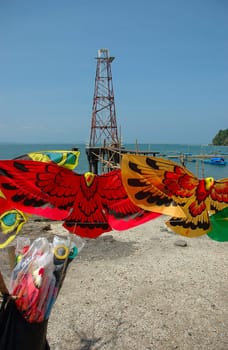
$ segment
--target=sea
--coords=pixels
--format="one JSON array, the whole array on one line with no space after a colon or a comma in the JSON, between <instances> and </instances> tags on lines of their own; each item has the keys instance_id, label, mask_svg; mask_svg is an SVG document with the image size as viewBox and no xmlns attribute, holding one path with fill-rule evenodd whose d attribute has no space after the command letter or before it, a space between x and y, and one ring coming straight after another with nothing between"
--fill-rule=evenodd
<instances>
[{"instance_id":1,"label":"sea","mask_svg":"<svg viewBox=\"0 0 228 350\"><path fill-rule=\"evenodd\" d=\"M180 156L190 156L189 161L185 159L185 167L195 175L200 178L208 177L212 177L216 179L228 178L228 146L199 145L179 144L156 144L140 143L138 144L124 144L123 146L126 150L137 151L159 152L158 157L168 158L174 162L180 164ZM46 144L24 144L0 143L0 159L12 159L21 155L31 152L58 150L72 150L72 148L77 148L80 152L79 163L75 171L81 174L89 170L89 166L85 149L87 144L68 144L64 143ZM205 164L203 159L206 154L212 157L218 156L222 156L226 159L227 163L226 165L217 165ZM197 156L202 155L202 159ZM194 159L194 155L198 157Z\"/></svg>"}]
</instances>

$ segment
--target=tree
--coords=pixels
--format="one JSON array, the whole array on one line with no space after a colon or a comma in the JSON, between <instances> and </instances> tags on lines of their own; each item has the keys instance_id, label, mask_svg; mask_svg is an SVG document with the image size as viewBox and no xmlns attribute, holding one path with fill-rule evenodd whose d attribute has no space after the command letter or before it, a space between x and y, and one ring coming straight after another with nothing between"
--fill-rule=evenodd
<instances>
[{"instance_id":1,"label":"tree","mask_svg":"<svg viewBox=\"0 0 228 350\"><path fill-rule=\"evenodd\" d=\"M213 145L217 145L228 146L228 129L224 129L226 130L219 130L219 131L215 137L214 137L212 141Z\"/></svg>"}]
</instances>

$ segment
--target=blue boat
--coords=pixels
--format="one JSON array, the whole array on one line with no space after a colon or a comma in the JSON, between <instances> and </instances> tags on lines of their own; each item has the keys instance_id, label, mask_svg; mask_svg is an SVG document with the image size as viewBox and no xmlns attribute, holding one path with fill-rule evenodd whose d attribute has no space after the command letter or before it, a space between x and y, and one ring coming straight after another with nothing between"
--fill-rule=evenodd
<instances>
[{"instance_id":1,"label":"blue boat","mask_svg":"<svg viewBox=\"0 0 228 350\"><path fill-rule=\"evenodd\" d=\"M215 165L225 165L227 164L226 160L222 157L214 157L207 160L204 160L204 163Z\"/></svg>"}]
</instances>

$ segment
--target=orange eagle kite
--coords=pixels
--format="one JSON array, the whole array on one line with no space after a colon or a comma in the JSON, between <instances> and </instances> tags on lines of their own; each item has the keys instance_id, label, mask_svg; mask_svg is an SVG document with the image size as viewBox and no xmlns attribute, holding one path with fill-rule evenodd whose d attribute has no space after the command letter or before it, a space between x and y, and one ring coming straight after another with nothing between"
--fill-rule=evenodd
<instances>
[{"instance_id":1,"label":"orange eagle kite","mask_svg":"<svg viewBox=\"0 0 228 350\"><path fill-rule=\"evenodd\" d=\"M216 180L210 177L203 179L199 179L187 169L171 161L162 158L137 155L126 155L122 157L121 167L122 179L125 188L132 201L138 206L145 209L170 215L168 206L172 203L174 216L166 223L170 228L178 234L190 237L194 237L202 235L210 231L211 227L209 215L215 213L228 207L228 178ZM184 214L175 213L175 206L179 207Z\"/></svg>"}]
</instances>

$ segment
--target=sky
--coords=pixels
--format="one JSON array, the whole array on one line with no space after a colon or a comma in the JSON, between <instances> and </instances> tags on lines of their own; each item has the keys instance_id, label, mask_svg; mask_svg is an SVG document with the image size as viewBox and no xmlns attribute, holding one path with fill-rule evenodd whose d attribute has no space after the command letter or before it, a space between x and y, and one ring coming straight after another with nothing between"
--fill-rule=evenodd
<instances>
[{"instance_id":1,"label":"sky","mask_svg":"<svg viewBox=\"0 0 228 350\"><path fill-rule=\"evenodd\" d=\"M89 143L96 70L96 58L99 48L107 48L115 60L111 63L117 122L124 143L156 143L209 144L217 132L228 128L228 0L117 0L113 1L95 0L0 0L0 129L1 133L0 142L15 143Z\"/></svg>"}]
</instances>

